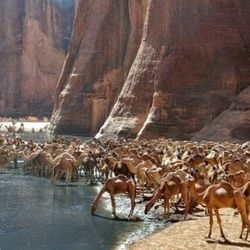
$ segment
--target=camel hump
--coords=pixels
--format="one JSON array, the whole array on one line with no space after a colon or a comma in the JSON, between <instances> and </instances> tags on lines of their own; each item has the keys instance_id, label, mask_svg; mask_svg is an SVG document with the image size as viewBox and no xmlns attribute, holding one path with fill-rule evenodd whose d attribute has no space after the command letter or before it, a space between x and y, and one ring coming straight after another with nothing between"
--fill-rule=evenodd
<instances>
[{"instance_id":1,"label":"camel hump","mask_svg":"<svg viewBox=\"0 0 250 250\"><path fill-rule=\"evenodd\" d=\"M227 191L231 191L232 190L233 192L233 188L232 185L228 182L224 180L222 180L220 184L217 184L221 186L219 187L221 187L227 190Z\"/></svg>"},{"instance_id":2,"label":"camel hump","mask_svg":"<svg viewBox=\"0 0 250 250\"><path fill-rule=\"evenodd\" d=\"M126 176L122 175L118 175L116 178L125 182L129 180Z\"/></svg>"}]
</instances>

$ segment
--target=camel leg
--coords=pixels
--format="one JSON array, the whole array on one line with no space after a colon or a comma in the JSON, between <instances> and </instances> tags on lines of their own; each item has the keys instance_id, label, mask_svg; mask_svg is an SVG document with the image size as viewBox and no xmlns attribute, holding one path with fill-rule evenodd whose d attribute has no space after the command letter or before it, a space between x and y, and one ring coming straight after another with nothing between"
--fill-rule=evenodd
<instances>
[{"instance_id":1,"label":"camel leg","mask_svg":"<svg viewBox=\"0 0 250 250\"><path fill-rule=\"evenodd\" d=\"M208 236L207 237L207 238L211 238L213 223L213 217L212 208L208 208L209 220L210 227Z\"/></svg>"},{"instance_id":2,"label":"camel leg","mask_svg":"<svg viewBox=\"0 0 250 250\"><path fill-rule=\"evenodd\" d=\"M141 187L142 193L142 197L144 197L144 180L145 179L141 178Z\"/></svg>"},{"instance_id":3,"label":"camel leg","mask_svg":"<svg viewBox=\"0 0 250 250\"><path fill-rule=\"evenodd\" d=\"M239 237L240 239L244 238L243 237L242 238L245 227L244 219L242 215L242 213L240 213L241 215L242 224L242 228L241 233Z\"/></svg>"},{"instance_id":4,"label":"camel leg","mask_svg":"<svg viewBox=\"0 0 250 250\"><path fill-rule=\"evenodd\" d=\"M110 196L112 205L112 213L116 219L117 218L119 217L116 215L116 206L115 201L114 194L110 192Z\"/></svg>"},{"instance_id":5,"label":"camel leg","mask_svg":"<svg viewBox=\"0 0 250 250\"><path fill-rule=\"evenodd\" d=\"M185 208L184 219L186 219L188 213L189 207L188 192L187 185L186 187L185 183L181 183L181 191L183 202L184 200Z\"/></svg>"},{"instance_id":6,"label":"camel leg","mask_svg":"<svg viewBox=\"0 0 250 250\"><path fill-rule=\"evenodd\" d=\"M169 199L169 197L164 197L164 212L163 217L169 218L170 214ZM167 209L167 213L166 215L166 211Z\"/></svg>"},{"instance_id":7,"label":"camel leg","mask_svg":"<svg viewBox=\"0 0 250 250\"><path fill-rule=\"evenodd\" d=\"M57 180L58 174L58 168L57 170L58 166L59 165L57 165L53 167L52 174L52 182L55 182L56 178Z\"/></svg>"},{"instance_id":8,"label":"camel leg","mask_svg":"<svg viewBox=\"0 0 250 250\"><path fill-rule=\"evenodd\" d=\"M236 204L241 216L242 224L242 228L240 236L241 239L243 235L243 233L245 228L247 228L247 232L246 235L245 240L247 240L250 229L250 222L248 216L249 212L249 208L248 205L243 197L241 192L237 191L234 192Z\"/></svg>"},{"instance_id":9,"label":"camel leg","mask_svg":"<svg viewBox=\"0 0 250 250\"><path fill-rule=\"evenodd\" d=\"M226 240L227 240L224 234L222 227L221 219L219 214L218 209L216 209L214 208L214 209L216 216L218 225L219 224L221 236Z\"/></svg>"},{"instance_id":10,"label":"camel leg","mask_svg":"<svg viewBox=\"0 0 250 250\"><path fill-rule=\"evenodd\" d=\"M17 166L17 159L14 159L14 167L16 170Z\"/></svg>"},{"instance_id":11,"label":"camel leg","mask_svg":"<svg viewBox=\"0 0 250 250\"><path fill-rule=\"evenodd\" d=\"M60 171L57 177L59 181L60 179L61 181L61 179L64 173L65 175L65 172L61 171Z\"/></svg>"},{"instance_id":12,"label":"camel leg","mask_svg":"<svg viewBox=\"0 0 250 250\"><path fill-rule=\"evenodd\" d=\"M139 176L138 179L138 188L141 195L142 193L142 189L141 180ZM143 198L143 195L142 196Z\"/></svg>"},{"instance_id":13,"label":"camel leg","mask_svg":"<svg viewBox=\"0 0 250 250\"><path fill-rule=\"evenodd\" d=\"M57 180L59 174L58 170L55 170L52 180L53 180L53 182Z\"/></svg>"},{"instance_id":14,"label":"camel leg","mask_svg":"<svg viewBox=\"0 0 250 250\"><path fill-rule=\"evenodd\" d=\"M66 176L65 180L68 185L69 176L69 172L68 171L64 174L66 174Z\"/></svg>"},{"instance_id":15,"label":"camel leg","mask_svg":"<svg viewBox=\"0 0 250 250\"><path fill-rule=\"evenodd\" d=\"M67 183L71 182L72 176L71 171L68 171L66 174L66 183L69 184Z\"/></svg>"},{"instance_id":16,"label":"camel leg","mask_svg":"<svg viewBox=\"0 0 250 250\"><path fill-rule=\"evenodd\" d=\"M249 206L250 205L246 204L246 214L247 226L247 230L248 228L247 233L245 239L246 241L248 238L248 237L250 229L250 223L248 218L249 212Z\"/></svg>"},{"instance_id":17,"label":"camel leg","mask_svg":"<svg viewBox=\"0 0 250 250\"><path fill-rule=\"evenodd\" d=\"M95 199L92 205L91 206L91 214L93 215L96 210L100 199L104 192L106 192L106 188L104 187L103 187L98 194Z\"/></svg>"},{"instance_id":18,"label":"camel leg","mask_svg":"<svg viewBox=\"0 0 250 250\"><path fill-rule=\"evenodd\" d=\"M131 209L129 215L129 217L133 215L134 210L135 206L135 202L136 190L134 186L133 189L132 187L129 191L129 195L131 200Z\"/></svg>"}]
</instances>

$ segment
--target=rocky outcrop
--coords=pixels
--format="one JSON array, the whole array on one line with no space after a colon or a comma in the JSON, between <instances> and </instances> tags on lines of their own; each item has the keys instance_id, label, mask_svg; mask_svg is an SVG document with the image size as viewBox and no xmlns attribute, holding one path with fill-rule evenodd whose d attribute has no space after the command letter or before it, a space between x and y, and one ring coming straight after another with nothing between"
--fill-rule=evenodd
<instances>
[{"instance_id":1,"label":"rocky outcrop","mask_svg":"<svg viewBox=\"0 0 250 250\"><path fill-rule=\"evenodd\" d=\"M102 1L79 1L74 28L75 30L67 57L57 90L56 103L52 120L53 127L55 132L77 132L95 134L101 125L105 121L96 137L103 138L131 137L150 138L161 136L171 137L175 139L189 139L220 114L229 108L235 96L250 85L250 62L249 58L250 40L250 35L248 31L250 23L250 1L243 1L219 0L215 1L207 0L181 0L115 1L110 0Z\"/></svg>"},{"instance_id":2,"label":"rocky outcrop","mask_svg":"<svg viewBox=\"0 0 250 250\"><path fill-rule=\"evenodd\" d=\"M62 68L71 33L72 27L74 8L74 0L61 1L59 0L46 0L42 1L32 0L14 0L6 1L0 0L0 90L0 116L45 115L50 115L52 111L54 91Z\"/></svg>"},{"instance_id":3,"label":"rocky outcrop","mask_svg":"<svg viewBox=\"0 0 250 250\"><path fill-rule=\"evenodd\" d=\"M237 96L234 99L228 110L223 111L218 117L216 117L210 124L206 126L191 139L200 141L200 140L223 141L233 141L237 142L246 140L250 140L250 86L244 90Z\"/></svg>"}]
</instances>

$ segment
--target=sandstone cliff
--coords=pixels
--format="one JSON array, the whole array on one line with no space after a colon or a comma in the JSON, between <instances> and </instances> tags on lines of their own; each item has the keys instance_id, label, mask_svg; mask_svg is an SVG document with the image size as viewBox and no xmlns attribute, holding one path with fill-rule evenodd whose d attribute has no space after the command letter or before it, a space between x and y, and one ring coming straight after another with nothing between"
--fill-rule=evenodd
<instances>
[{"instance_id":1,"label":"sandstone cliff","mask_svg":"<svg viewBox=\"0 0 250 250\"><path fill-rule=\"evenodd\" d=\"M136 0L126 1L106 0L104 1L100 0L94 1L78 1L72 38L68 53L56 91L56 102L52 119L52 124L56 133L84 133L93 134L97 132L107 117L122 87L140 44L145 13L145 9L146 1Z\"/></svg>"},{"instance_id":2,"label":"sandstone cliff","mask_svg":"<svg viewBox=\"0 0 250 250\"><path fill-rule=\"evenodd\" d=\"M77 132L95 134L105 121L96 137L130 137L149 138L161 136L166 136L178 139L190 139L207 124L224 111L228 109L238 94L250 85L250 62L249 58L250 40L250 1L212 0L150 0L146 1L140 0L115 1L110 0L79 1L74 26L74 31L69 51L57 89L56 101L52 121L54 132Z\"/></svg>"},{"instance_id":3,"label":"sandstone cliff","mask_svg":"<svg viewBox=\"0 0 250 250\"><path fill-rule=\"evenodd\" d=\"M74 0L61 1L59 0L46 0L42 1L34 0L0 0L0 91L0 115L16 116L23 115L48 115L52 113L54 91L59 77L64 60L70 37L72 24L73 20Z\"/></svg>"}]
</instances>

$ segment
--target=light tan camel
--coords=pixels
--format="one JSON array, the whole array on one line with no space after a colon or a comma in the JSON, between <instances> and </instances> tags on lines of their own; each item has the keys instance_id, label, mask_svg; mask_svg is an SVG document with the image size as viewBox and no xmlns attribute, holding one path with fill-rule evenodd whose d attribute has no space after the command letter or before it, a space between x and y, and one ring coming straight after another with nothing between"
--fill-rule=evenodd
<instances>
[{"instance_id":1,"label":"light tan camel","mask_svg":"<svg viewBox=\"0 0 250 250\"><path fill-rule=\"evenodd\" d=\"M219 208L235 208L237 207L241 215L242 223L242 231L247 225L248 231L246 237L247 238L250 228L250 223L248 217L246 206L246 202L243 196L241 191L233 188L228 182L224 181L218 184L210 185L202 194L198 194L195 188L195 184L194 180L189 180L189 185L190 191L192 196L195 201L201 204L205 204L208 210L209 218L210 229L207 237L210 238L212 233L213 221L213 211L214 211L220 228L220 232L222 237L226 240L222 227L221 219L219 213ZM241 235L242 237L242 232Z\"/></svg>"},{"instance_id":2,"label":"light tan camel","mask_svg":"<svg viewBox=\"0 0 250 250\"><path fill-rule=\"evenodd\" d=\"M151 160L150 159L144 160L146 161L142 160L139 164L135 165L134 166L135 161L137 164L137 162L130 158L125 158L121 161L127 165L130 172L138 177L138 179L140 190L142 193L143 196L144 194L144 185L146 181L146 173L147 169L149 169L155 166Z\"/></svg>"},{"instance_id":3,"label":"light tan camel","mask_svg":"<svg viewBox=\"0 0 250 250\"><path fill-rule=\"evenodd\" d=\"M76 176L78 171L77 169L82 162L85 157L86 157L85 153L79 156L77 160L71 155L69 153L65 152L53 159L50 156L50 161L53 166L52 178L52 182L53 181L57 179L60 179L65 172L66 176L66 182L70 182L72 179L75 173Z\"/></svg>"},{"instance_id":4,"label":"light tan camel","mask_svg":"<svg viewBox=\"0 0 250 250\"><path fill-rule=\"evenodd\" d=\"M25 166L25 171L27 171L29 166L30 168L31 166L31 171L34 171L35 167L35 165L33 161L41 152L43 150L36 150L35 152L31 152L30 154L25 153L25 150L19 152L19 156L25 161L26 161Z\"/></svg>"},{"instance_id":5,"label":"light tan camel","mask_svg":"<svg viewBox=\"0 0 250 250\"><path fill-rule=\"evenodd\" d=\"M157 189L152 198L146 205L145 208L145 213L146 215L153 206L158 199L163 195L164 203L164 213L163 215L165 218L166 212L167 209L167 217L169 217L169 201L172 197L181 193L181 195L185 205L185 208L184 219L186 218L189 208L188 194L188 190L186 182L183 182L179 176L173 175L172 177L167 180L163 181L163 182L159 188Z\"/></svg>"},{"instance_id":6,"label":"light tan camel","mask_svg":"<svg viewBox=\"0 0 250 250\"><path fill-rule=\"evenodd\" d=\"M116 207L115 202L114 195L122 193L127 193L130 198L131 202L131 209L128 217L132 216L135 206L136 188L134 183L133 180L129 179L123 175L119 175L119 176L108 179L98 194L93 203L91 206L91 211L92 215L94 214L96 210L101 197L107 191L110 195L111 200L112 204L112 212L115 218L116 216L117 218L116 211Z\"/></svg>"},{"instance_id":7,"label":"light tan camel","mask_svg":"<svg viewBox=\"0 0 250 250\"><path fill-rule=\"evenodd\" d=\"M239 160L233 160L235 161L228 162L223 165L223 167L228 174L233 174L237 173L237 172L242 170L245 171L247 170L247 165L242 162Z\"/></svg>"}]
</instances>

